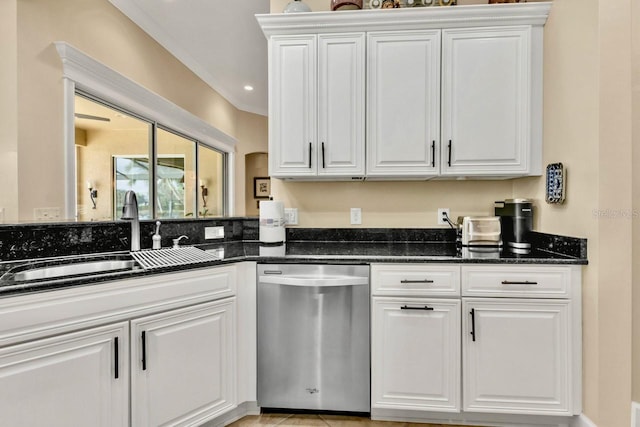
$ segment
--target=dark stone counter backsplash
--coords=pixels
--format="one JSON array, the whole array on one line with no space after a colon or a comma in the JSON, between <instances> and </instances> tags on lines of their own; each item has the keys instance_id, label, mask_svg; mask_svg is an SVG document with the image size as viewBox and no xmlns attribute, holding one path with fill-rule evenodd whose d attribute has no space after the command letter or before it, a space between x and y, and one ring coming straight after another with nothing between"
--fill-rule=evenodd
<instances>
[{"instance_id":1,"label":"dark stone counter backsplash","mask_svg":"<svg viewBox=\"0 0 640 427\"><path fill-rule=\"evenodd\" d=\"M130 221L115 221L109 222L59 223L0 225L0 262L89 254L128 251L130 247ZM317 243L317 250L326 250L331 247L331 243L351 243L375 245L386 242L402 243L445 244L455 245L456 235L454 230L446 228L286 228L286 239L288 243L301 242L307 245ZM259 223L256 217L237 217L233 218L161 220L162 247L171 247L173 239L183 235L189 236L189 240L183 240L182 245L196 245L238 242L256 242L259 238ZM535 232L531 232L531 245L536 251L579 259L587 260L587 243L585 239ZM145 220L140 222L142 249L152 248L151 238L155 230L155 220ZM224 226L225 234L224 239L204 240L204 227ZM415 251L421 250L416 246Z\"/></svg>"},{"instance_id":2,"label":"dark stone counter backsplash","mask_svg":"<svg viewBox=\"0 0 640 427\"><path fill-rule=\"evenodd\" d=\"M107 252L127 251L130 247L131 225L129 221L113 221L113 222L51 223L0 225L0 261L10 261ZM256 218L239 217L218 219L161 220L160 234L162 238L162 247L170 247L173 239L183 235L189 236L189 240L182 240L181 244L193 245L214 242L253 240L258 239L258 222ZM152 244L151 238L155 231L155 220L142 220L140 224L140 242L142 248L151 248ZM204 227L225 226L225 239L204 240Z\"/></svg>"}]
</instances>

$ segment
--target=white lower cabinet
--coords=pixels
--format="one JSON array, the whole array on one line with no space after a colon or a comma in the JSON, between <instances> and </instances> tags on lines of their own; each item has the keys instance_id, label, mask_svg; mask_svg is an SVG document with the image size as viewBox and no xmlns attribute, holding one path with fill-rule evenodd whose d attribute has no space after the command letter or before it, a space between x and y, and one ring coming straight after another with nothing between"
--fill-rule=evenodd
<instances>
[{"instance_id":1,"label":"white lower cabinet","mask_svg":"<svg viewBox=\"0 0 640 427\"><path fill-rule=\"evenodd\" d=\"M223 300L136 319L131 321L131 358L132 418L134 426L197 425L235 406L235 344L234 340L235 320L235 298L228 298Z\"/></svg>"},{"instance_id":2,"label":"white lower cabinet","mask_svg":"<svg viewBox=\"0 0 640 427\"><path fill-rule=\"evenodd\" d=\"M221 423L223 417L233 417L239 403L255 402L255 296L255 263L248 262L110 282L5 298L0 307L0 425L15 427L51 427L88 426L95 427L198 426L210 421ZM236 283L240 276L243 291L236 297ZM247 367L237 367L237 359ZM241 311L237 307L238 303L246 305Z\"/></svg>"},{"instance_id":3,"label":"white lower cabinet","mask_svg":"<svg viewBox=\"0 0 640 427\"><path fill-rule=\"evenodd\" d=\"M128 354L128 322L114 324L61 335L6 347L0 349L0 425L15 427L35 427L39 426L56 427L81 426L110 427L129 426L129 372L127 360Z\"/></svg>"},{"instance_id":4,"label":"white lower cabinet","mask_svg":"<svg viewBox=\"0 0 640 427\"><path fill-rule=\"evenodd\" d=\"M463 322L463 379L464 411L479 412L558 415L572 415L571 404L571 338L572 334L570 304L569 300L511 299L466 299L463 304L463 312L466 318Z\"/></svg>"},{"instance_id":5,"label":"white lower cabinet","mask_svg":"<svg viewBox=\"0 0 640 427\"><path fill-rule=\"evenodd\" d=\"M372 313L372 418L380 420L412 419L427 422L480 425L564 425L581 412L581 266L461 264L371 264Z\"/></svg>"},{"instance_id":6,"label":"white lower cabinet","mask_svg":"<svg viewBox=\"0 0 640 427\"><path fill-rule=\"evenodd\" d=\"M372 408L405 409L439 411L458 411L460 407L460 300L374 297L372 313L372 392Z\"/></svg>"}]
</instances>

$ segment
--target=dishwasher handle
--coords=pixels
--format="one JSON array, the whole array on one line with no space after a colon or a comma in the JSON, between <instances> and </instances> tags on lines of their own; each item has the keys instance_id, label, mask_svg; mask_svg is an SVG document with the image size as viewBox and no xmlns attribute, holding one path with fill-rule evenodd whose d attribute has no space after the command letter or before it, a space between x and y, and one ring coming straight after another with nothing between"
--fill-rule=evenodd
<instances>
[{"instance_id":1,"label":"dishwasher handle","mask_svg":"<svg viewBox=\"0 0 640 427\"><path fill-rule=\"evenodd\" d=\"M356 276L322 276L300 275L281 276L260 276L258 280L259 283L290 286L309 287L330 287L351 286L368 285L369 281L368 277Z\"/></svg>"}]
</instances>

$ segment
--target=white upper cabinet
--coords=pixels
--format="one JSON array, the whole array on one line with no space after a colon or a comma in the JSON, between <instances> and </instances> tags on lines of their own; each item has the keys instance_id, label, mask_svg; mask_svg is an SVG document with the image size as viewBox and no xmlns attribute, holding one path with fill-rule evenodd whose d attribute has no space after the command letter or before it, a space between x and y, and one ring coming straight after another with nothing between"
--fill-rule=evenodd
<instances>
[{"instance_id":1,"label":"white upper cabinet","mask_svg":"<svg viewBox=\"0 0 640 427\"><path fill-rule=\"evenodd\" d=\"M269 174L274 177L295 176L303 177L317 175L317 162L312 161L313 148L316 143L315 127L316 121L316 42L317 36L313 35L275 37L270 41L269 50L270 61L269 68L270 93L269 98L269 112L271 119L269 123Z\"/></svg>"},{"instance_id":2,"label":"white upper cabinet","mask_svg":"<svg viewBox=\"0 0 640 427\"><path fill-rule=\"evenodd\" d=\"M364 33L357 34L323 34L318 36L319 59L318 64L318 139L320 146L318 152L318 176L352 177L363 176L365 171L364 161L365 157L364 121L365 43Z\"/></svg>"},{"instance_id":3,"label":"white upper cabinet","mask_svg":"<svg viewBox=\"0 0 640 427\"><path fill-rule=\"evenodd\" d=\"M279 178L304 179L421 179L466 177L505 178L542 174L542 72L543 28L551 6L550 1L514 5L474 5L450 7L365 10L344 13L326 12L256 15L270 46L270 78L269 139L270 175ZM366 141L363 135L366 115ZM363 70L365 55L367 68Z\"/></svg>"},{"instance_id":4,"label":"white upper cabinet","mask_svg":"<svg viewBox=\"0 0 640 427\"><path fill-rule=\"evenodd\" d=\"M271 176L283 178L342 177L363 177L364 170L364 33L349 34L274 36L270 42L270 111L269 164Z\"/></svg>"},{"instance_id":5,"label":"white upper cabinet","mask_svg":"<svg viewBox=\"0 0 640 427\"><path fill-rule=\"evenodd\" d=\"M532 85L531 26L515 27L502 27L451 29L443 31L442 68L442 131L441 174L459 176L487 175L504 176L540 174L540 155L539 142L532 140Z\"/></svg>"},{"instance_id":6,"label":"white upper cabinet","mask_svg":"<svg viewBox=\"0 0 640 427\"><path fill-rule=\"evenodd\" d=\"M436 176L440 168L435 156L439 139L440 97L440 30L408 31L368 33L367 147L367 177L418 177Z\"/></svg>"}]
</instances>

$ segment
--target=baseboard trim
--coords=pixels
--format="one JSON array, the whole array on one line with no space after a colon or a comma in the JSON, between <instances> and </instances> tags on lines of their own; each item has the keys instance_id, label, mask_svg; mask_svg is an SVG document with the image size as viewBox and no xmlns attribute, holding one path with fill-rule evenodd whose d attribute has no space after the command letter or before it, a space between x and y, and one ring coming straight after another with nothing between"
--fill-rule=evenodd
<instances>
[{"instance_id":1,"label":"baseboard trim","mask_svg":"<svg viewBox=\"0 0 640 427\"><path fill-rule=\"evenodd\" d=\"M574 424L573 422L572 427L596 427L598 426L585 415L583 414L580 415L574 419Z\"/></svg>"},{"instance_id":2,"label":"baseboard trim","mask_svg":"<svg viewBox=\"0 0 640 427\"><path fill-rule=\"evenodd\" d=\"M236 407L232 410L213 419L201 425L200 427L223 427L236 421L245 416L250 415L260 415L260 409L257 404L254 400L253 402L244 402Z\"/></svg>"},{"instance_id":3,"label":"baseboard trim","mask_svg":"<svg viewBox=\"0 0 640 427\"><path fill-rule=\"evenodd\" d=\"M631 422L631 426L634 427L640 427L640 403L638 402L632 402L632 406L631 410L632 410Z\"/></svg>"},{"instance_id":4,"label":"baseboard trim","mask_svg":"<svg viewBox=\"0 0 640 427\"><path fill-rule=\"evenodd\" d=\"M472 425L474 426L481 425L489 427L575 427L580 426L575 424L576 416L553 416L525 415L472 413L464 412L456 413L434 412L388 409L371 409L371 420L406 422L412 422L437 424Z\"/></svg>"}]
</instances>

